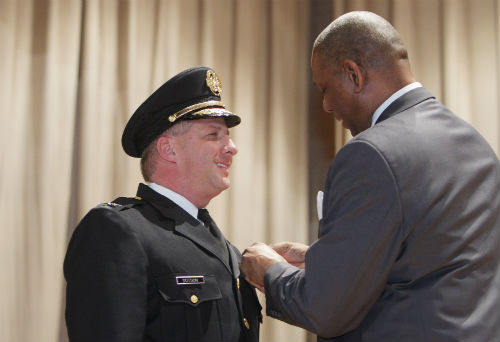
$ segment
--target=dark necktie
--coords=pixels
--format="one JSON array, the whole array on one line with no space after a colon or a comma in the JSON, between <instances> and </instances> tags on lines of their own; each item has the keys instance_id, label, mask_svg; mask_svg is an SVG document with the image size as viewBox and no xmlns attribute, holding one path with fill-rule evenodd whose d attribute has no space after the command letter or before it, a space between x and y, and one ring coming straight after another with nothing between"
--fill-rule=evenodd
<instances>
[{"instance_id":1,"label":"dark necktie","mask_svg":"<svg viewBox=\"0 0 500 342\"><path fill-rule=\"evenodd\" d=\"M224 236L222 234L217 226L211 217L207 209L198 209L198 219L202 221L207 228L208 228L218 245L219 249L221 252L225 262L229 265L229 256Z\"/></svg>"}]
</instances>

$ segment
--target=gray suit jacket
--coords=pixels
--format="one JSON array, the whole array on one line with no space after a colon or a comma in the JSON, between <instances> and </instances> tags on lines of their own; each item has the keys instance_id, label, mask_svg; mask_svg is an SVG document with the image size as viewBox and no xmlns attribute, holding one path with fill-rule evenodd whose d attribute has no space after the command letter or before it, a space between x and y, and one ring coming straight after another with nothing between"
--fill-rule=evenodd
<instances>
[{"instance_id":1,"label":"gray suit jacket","mask_svg":"<svg viewBox=\"0 0 500 342\"><path fill-rule=\"evenodd\" d=\"M483 138L468 124L452 113L422 87L403 95L386 109L376 125L353 138L337 154L328 171L318 240L312 244L306 255L305 272L285 263L274 264L267 272L265 278L267 314L315 333L320 340L331 338L339 341L500 341L500 170L498 158Z\"/></svg>"}]
</instances>

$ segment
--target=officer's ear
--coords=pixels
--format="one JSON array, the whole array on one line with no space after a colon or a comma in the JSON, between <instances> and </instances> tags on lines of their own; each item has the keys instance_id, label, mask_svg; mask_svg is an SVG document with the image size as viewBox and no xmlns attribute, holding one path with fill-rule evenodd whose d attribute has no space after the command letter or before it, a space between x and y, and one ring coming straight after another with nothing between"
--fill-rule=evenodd
<instances>
[{"instance_id":1,"label":"officer's ear","mask_svg":"<svg viewBox=\"0 0 500 342\"><path fill-rule=\"evenodd\" d=\"M156 144L156 150L160 158L166 161L175 163L176 161L176 155L175 148L173 142L173 138L171 137L162 136L157 139Z\"/></svg>"},{"instance_id":2,"label":"officer's ear","mask_svg":"<svg viewBox=\"0 0 500 342\"><path fill-rule=\"evenodd\" d=\"M358 64L354 61L350 59L346 59L343 66L345 74L350 81L353 87L353 92L358 93L363 89L365 78L366 73L363 67Z\"/></svg>"}]
</instances>

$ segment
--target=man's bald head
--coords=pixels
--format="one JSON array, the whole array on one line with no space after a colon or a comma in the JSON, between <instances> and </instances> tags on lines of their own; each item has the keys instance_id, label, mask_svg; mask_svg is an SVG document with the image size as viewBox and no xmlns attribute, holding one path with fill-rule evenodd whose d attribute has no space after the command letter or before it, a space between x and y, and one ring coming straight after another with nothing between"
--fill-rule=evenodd
<instances>
[{"instance_id":1,"label":"man's bald head","mask_svg":"<svg viewBox=\"0 0 500 342\"><path fill-rule=\"evenodd\" d=\"M347 13L339 17L320 33L315 42L313 48L313 52L318 54L326 67L341 67L344 60L348 59L352 60L362 67L367 68L384 69L401 60L408 60L408 54L403 41L398 31L385 19L373 13L364 11L356 11Z\"/></svg>"},{"instance_id":2,"label":"man's bald head","mask_svg":"<svg viewBox=\"0 0 500 342\"><path fill-rule=\"evenodd\" d=\"M375 111L384 101L401 88L415 81L409 64L407 50L398 31L385 19L371 12L358 11L345 14L333 21L317 38L314 44L311 65L313 80L323 95L323 107L326 112L334 113L336 119L341 120L344 127L350 130L353 136L369 128L371 124L371 119Z\"/></svg>"}]
</instances>

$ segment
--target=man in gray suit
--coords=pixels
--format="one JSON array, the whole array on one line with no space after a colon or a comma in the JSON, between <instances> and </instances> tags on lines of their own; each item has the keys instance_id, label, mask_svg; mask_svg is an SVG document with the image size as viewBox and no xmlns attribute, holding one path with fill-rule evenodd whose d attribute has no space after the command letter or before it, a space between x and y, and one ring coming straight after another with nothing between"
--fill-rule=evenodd
<instances>
[{"instance_id":1,"label":"man in gray suit","mask_svg":"<svg viewBox=\"0 0 500 342\"><path fill-rule=\"evenodd\" d=\"M317 333L319 340L352 341L500 341L500 168L498 158L478 132L440 103L413 78L405 46L398 32L383 18L368 12L350 12L333 21L316 39L312 55L312 70L314 82L323 94L323 108L334 115L355 136L337 154L328 171L318 238L310 247L294 243L283 243L273 246L258 243L246 249L240 268L251 283L265 291L268 315Z\"/></svg>"}]
</instances>

